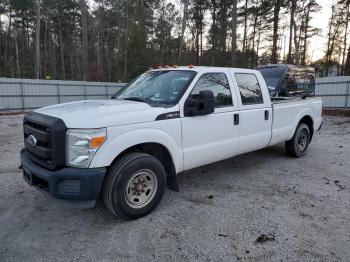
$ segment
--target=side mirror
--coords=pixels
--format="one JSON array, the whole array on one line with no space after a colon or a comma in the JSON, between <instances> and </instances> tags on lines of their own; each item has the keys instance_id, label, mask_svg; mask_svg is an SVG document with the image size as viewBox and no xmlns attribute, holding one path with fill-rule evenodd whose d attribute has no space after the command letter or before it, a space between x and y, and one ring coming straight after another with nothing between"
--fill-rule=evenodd
<instances>
[{"instance_id":1,"label":"side mirror","mask_svg":"<svg viewBox=\"0 0 350 262\"><path fill-rule=\"evenodd\" d=\"M202 116L203 115L213 113L215 108L214 95L212 91L210 90L199 91L199 108Z\"/></svg>"},{"instance_id":2,"label":"side mirror","mask_svg":"<svg viewBox=\"0 0 350 262\"><path fill-rule=\"evenodd\" d=\"M204 91L200 91L198 95L190 96L186 101L184 107L184 115L187 116L195 116L206 115L214 112L215 108L214 95L212 91L210 90L202 90Z\"/></svg>"}]
</instances>

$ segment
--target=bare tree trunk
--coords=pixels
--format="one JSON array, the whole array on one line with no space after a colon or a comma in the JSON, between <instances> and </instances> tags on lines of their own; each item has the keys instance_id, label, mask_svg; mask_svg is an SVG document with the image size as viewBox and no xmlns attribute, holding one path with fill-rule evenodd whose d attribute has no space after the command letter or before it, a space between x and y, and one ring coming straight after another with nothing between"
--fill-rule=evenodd
<instances>
[{"instance_id":1,"label":"bare tree trunk","mask_svg":"<svg viewBox=\"0 0 350 262\"><path fill-rule=\"evenodd\" d=\"M256 56L256 66L259 65L259 53L260 49L261 35L261 21L260 19L260 24L258 30L258 37L257 41Z\"/></svg>"},{"instance_id":2,"label":"bare tree trunk","mask_svg":"<svg viewBox=\"0 0 350 262\"><path fill-rule=\"evenodd\" d=\"M40 33L41 25L40 27L41 21L41 11L40 13L41 5L40 0L37 0L36 13L36 31L35 36L36 34L35 49L35 78L38 79L40 78L40 68L41 62L40 55Z\"/></svg>"},{"instance_id":3,"label":"bare tree trunk","mask_svg":"<svg viewBox=\"0 0 350 262\"><path fill-rule=\"evenodd\" d=\"M47 52L47 31L48 23L49 22L45 21L45 25L44 38L44 45L43 43L44 47L43 60L43 72L42 72L44 77L46 77L47 72L46 71Z\"/></svg>"},{"instance_id":4,"label":"bare tree trunk","mask_svg":"<svg viewBox=\"0 0 350 262\"><path fill-rule=\"evenodd\" d=\"M344 70L344 75L350 76L350 45L349 45L347 57Z\"/></svg>"},{"instance_id":5,"label":"bare tree trunk","mask_svg":"<svg viewBox=\"0 0 350 262\"><path fill-rule=\"evenodd\" d=\"M6 59L5 61L1 61L2 59L3 58L4 58L3 54L1 52L0 56L0 75L3 75L2 71L3 67L5 72L6 63ZM3 48L4 42L2 38L0 38L0 49L1 51L5 48ZM1 33L2 27L2 22L1 18L2 18L0 14L0 36L2 32Z\"/></svg>"},{"instance_id":6,"label":"bare tree trunk","mask_svg":"<svg viewBox=\"0 0 350 262\"><path fill-rule=\"evenodd\" d=\"M278 57L277 53L278 47L278 37L279 19L279 14L281 7L281 0L276 0L274 9L273 26L273 41L272 54L271 61L273 64L277 64L278 62Z\"/></svg>"},{"instance_id":7,"label":"bare tree trunk","mask_svg":"<svg viewBox=\"0 0 350 262\"><path fill-rule=\"evenodd\" d=\"M306 18L305 16L304 33L304 37L303 50L301 64L305 66L306 65L307 47L307 41L309 36L308 35L308 30L310 19L310 3L307 7Z\"/></svg>"},{"instance_id":8,"label":"bare tree trunk","mask_svg":"<svg viewBox=\"0 0 350 262\"><path fill-rule=\"evenodd\" d=\"M51 71L50 78L55 77L57 77L58 74L57 65L59 62L58 63L57 59L61 59L56 57L56 49L52 41L50 41L49 53L48 57L50 57L50 67ZM49 39L53 39L51 38L49 37ZM51 34L48 35L52 36Z\"/></svg>"},{"instance_id":9,"label":"bare tree trunk","mask_svg":"<svg viewBox=\"0 0 350 262\"><path fill-rule=\"evenodd\" d=\"M61 60L62 72L62 78L64 81L65 77L65 65L64 52L64 48L62 36L61 21L58 15L59 32L59 37L60 53Z\"/></svg>"},{"instance_id":10,"label":"bare tree trunk","mask_svg":"<svg viewBox=\"0 0 350 262\"><path fill-rule=\"evenodd\" d=\"M133 17L129 18L129 14L127 10L126 29L125 45L124 60L124 66L123 79L125 83L127 80L127 73L128 55L129 57L128 48L129 39L131 36L131 34L133 30L133 20L134 22L136 17L139 1L140 0L137 0L135 4Z\"/></svg>"},{"instance_id":11,"label":"bare tree trunk","mask_svg":"<svg viewBox=\"0 0 350 262\"><path fill-rule=\"evenodd\" d=\"M130 37L126 36L126 41L125 39L126 44L124 54L124 61L123 76L123 81L126 82L127 75L127 71L128 57L128 48L127 44L129 40L128 38Z\"/></svg>"},{"instance_id":12,"label":"bare tree trunk","mask_svg":"<svg viewBox=\"0 0 350 262\"><path fill-rule=\"evenodd\" d=\"M87 80L88 78L88 38L87 19L87 6L85 0L79 0L80 5L81 17L82 37L82 78L83 80Z\"/></svg>"},{"instance_id":13,"label":"bare tree trunk","mask_svg":"<svg viewBox=\"0 0 350 262\"><path fill-rule=\"evenodd\" d=\"M294 29L294 38L295 54L295 63L296 65L300 65L300 40L301 28L300 31L299 35L298 37L297 30L297 26L295 20L294 21L293 27ZM303 24L303 21L300 23Z\"/></svg>"},{"instance_id":14,"label":"bare tree trunk","mask_svg":"<svg viewBox=\"0 0 350 262\"><path fill-rule=\"evenodd\" d=\"M180 63L181 55L184 42L184 35L186 27L187 22L188 8L188 0L184 0L184 9L182 22L181 33L179 41L179 45L177 61L178 65Z\"/></svg>"},{"instance_id":15,"label":"bare tree trunk","mask_svg":"<svg viewBox=\"0 0 350 262\"><path fill-rule=\"evenodd\" d=\"M161 49L160 60L162 63L165 62L164 59L164 53L166 45L167 39L165 36L164 38Z\"/></svg>"},{"instance_id":16,"label":"bare tree trunk","mask_svg":"<svg viewBox=\"0 0 350 262\"><path fill-rule=\"evenodd\" d=\"M253 26L252 41L252 47L251 64L251 68L254 68L255 66L255 55L256 57L255 50L255 42L256 34L256 30L258 19L258 14L255 14Z\"/></svg>"},{"instance_id":17,"label":"bare tree trunk","mask_svg":"<svg viewBox=\"0 0 350 262\"><path fill-rule=\"evenodd\" d=\"M14 36L15 44L16 60L17 76L19 78L21 77L21 73L19 59L19 55L18 44L17 33L15 29L14 32Z\"/></svg>"},{"instance_id":18,"label":"bare tree trunk","mask_svg":"<svg viewBox=\"0 0 350 262\"><path fill-rule=\"evenodd\" d=\"M214 66L215 66L216 53L217 45L217 41L216 32L214 32L216 29L216 19L217 21L216 12L216 0L212 0L213 9L212 22L212 26L211 39L212 43L211 50L211 65Z\"/></svg>"},{"instance_id":19,"label":"bare tree trunk","mask_svg":"<svg viewBox=\"0 0 350 262\"><path fill-rule=\"evenodd\" d=\"M25 74L25 70L23 70L26 66L26 58L25 60L26 50L25 52L26 48L26 29L25 31L26 26L25 21L25 17L22 9L21 14L22 18L21 19L22 28L21 37L23 39L20 39L22 43L21 58L20 65L22 65L22 73ZM17 36L17 41L18 39L18 34ZM18 46L18 43L17 44Z\"/></svg>"},{"instance_id":20,"label":"bare tree trunk","mask_svg":"<svg viewBox=\"0 0 350 262\"><path fill-rule=\"evenodd\" d=\"M109 52L108 45L106 45L105 48L106 55L108 67L108 81L111 81L111 64L109 56Z\"/></svg>"},{"instance_id":21,"label":"bare tree trunk","mask_svg":"<svg viewBox=\"0 0 350 262\"><path fill-rule=\"evenodd\" d=\"M7 37L6 41L5 56L5 62L9 61L8 60L8 56L10 43L11 37L10 39L11 34L12 18L12 11L10 8L9 13L9 21L7 34L6 39Z\"/></svg>"},{"instance_id":22,"label":"bare tree trunk","mask_svg":"<svg viewBox=\"0 0 350 262\"><path fill-rule=\"evenodd\" d=\"M108 68L108 80L110 83L111 79L111 62L109 56L108 39L109 41L109 32L107 32L107 35L105 40L104 47L106 55L107 62ZM119 49L120 41L120 37L119 35L121 34L118 34L117 47L118 51ZM120 23L120 17L119 19L119 25Z\"/></svg>"},{"instance_id":23,"label":"bare tree trunk","mask_svg":"<svg viewBox=\"0 0 350 262\"><path fill-rule=\"evenodd\" d=\"M237 53L237 0L232 0L233 7L232 8L232 14L231 31L232 35L231 46L232 50L231 51L231 65L232 67L236 65Z\"/></svg>"},{"instance_id":24,"label":"bare tree trunk","mask_svg":"<svg viewBox=\"0 0 350 262\"><path fill-rule=\"evenodd\" d=\"M293 37L293 30L295 23L295 18L294 18L296 7L296 1L298 0L291 0L291 7L290 20L289 31L290 29L289 40L289 47L288 52L287 63L292 64L293 62L292 55Z\"/></svg>"},{"instance_id":25,"label":"bare tree trunk","mask_svg":"<svg viewBox=\"0 0 350 262\"><path fill-rule=\"evenodd\" d=\"M220 35L220 49L221 55L225 53L226 51L226 47L227 29L227 11L228 7L227 4L227 0L221 0L221 12L222 10L221 16Z\"/></svg>"},{"instance_id":26,"label":"bare tree trunk","mask_svg":"<svg viewBox=\"0 0 350 262\"><path fill-rule=\"evenodd\" d=\"M196 65L199 65L199 63L200 49L199 51L200 47L199 40L200 36L200 32L199 30L201 29L197 28L196 29L195 43L195 47L196 61Z\"/></svg>"},{"instance_id":27,"label":"bare tree trunk","mask_svg":"<svg viewBox=\"0 0 350 262\"><path fill-rule=\"evenodd\" d=\"M97 58L98 76L98 80L100 80L101 81L103 77L102 74L101 58L100 49L100 34L101 30L100 21L100 12L101 6L99 2L97 13Z\"/></svg>"},{"instance_id":28,"label":"bare tree trunk","mask_svg":"<svg viewBox=\"0 0 350 262\"><path fill-rule=\"evenodd\" d=\"M74 57L74 55L73 51L74 53L73 49L74 50L72 47L72 51L70 53L70 79L74 79L74 65L73 67L74 63L73 61Z\"/></svg>"},{"instance_id":29,"label":"bare tree trunk","mask_svg":"<svg viewBox=\"0 0 350 262\"><path fill-rule=\"evenodd\" d=\"M344 41L344 45L342 61L341 71L342 75L344 75L345 69L346 55L347 41L348 33L347 35L349 22L350 14L350 1L348 1L347 4L347 10L346 21L345 30Z\"/></svg>"},{"instance_id":30,"label":"bare tree trunk","mask_svg":"<svg viewBox=\"0 0 350 262\"><path fill-rule=\"evenodd\" d=\"M76 79L81 79L82 72L81 71L81 64L80 57L79 55L75 55L76 65Z\"/></svg>"},{"instance_id":31,"label":"bare tree trunk","mask_svg":"<svg viewBox=\"0 0 350 262\"><path fill-rule=\"evenodd\" d=\"M329 67L330 59L330 54L331 38L332 38L331 36L333 28L332 26L333 24L334 14L334 10L335 8L333 4L332 6L332 13L330 21L328 36L327 48L326 55L326 62L324 70L324 75L327 76L328 76Z\"/></svg>"},{"instance_id":32,"label":"bare tree trunk","mask_svg":"<svg viewBox=\"0 0 350 262\"><path fill-rule=\"evenodd\" d=\"M201 59L203 52L203 23L201 23L200 28L200 54L199 61L198 65L201 65Z\"/></svg>"},{"instance_id":33,"label":"bare tree trunk","mask_svg":"<svg viewBox=\"0 0 350 262\"><path fill-rule=\"evenodd\" d=\"M248 28L247 24L248 18L248 4L249 0L245 0L244 17L244 26L243 43L243 54L245 54L247 50L246 51L247 43L247 34Z\"/></svg>"}]
</instances>

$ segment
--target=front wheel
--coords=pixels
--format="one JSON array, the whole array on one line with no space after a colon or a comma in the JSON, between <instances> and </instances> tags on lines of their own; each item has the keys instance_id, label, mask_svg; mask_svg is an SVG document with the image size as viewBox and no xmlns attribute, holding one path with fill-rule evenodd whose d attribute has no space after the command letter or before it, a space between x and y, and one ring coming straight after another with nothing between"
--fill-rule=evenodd
<instances>
[{"instance_id":1,"label":"front wheel","mask_svg":"<svg viewBox=\"0 0 350 262\"><path fill-rule=\"evenodd\" d=\"M285 146L287 154L290 156L297 157L299 158L303 156L309 145L310 141L310 131L309 126L303 123L300 123L297 128L293 137L291 140L285 142Z\"/></svg>"},{"instance_id":2,"label":"front wheel","mask_svg":"<svg viewBox=\"0 0 350 262\"><path fill-rule=\"evenodd\" d=\"M106 206L114 215L123 219L135 219L146 215L153 211L160 201L164 192L166 181L166 172L161 162L156 158L150 155L142 153L130 153L113 164L109 170L104 184L103 195L103 199Z\"/></svg>"}]
</instances>

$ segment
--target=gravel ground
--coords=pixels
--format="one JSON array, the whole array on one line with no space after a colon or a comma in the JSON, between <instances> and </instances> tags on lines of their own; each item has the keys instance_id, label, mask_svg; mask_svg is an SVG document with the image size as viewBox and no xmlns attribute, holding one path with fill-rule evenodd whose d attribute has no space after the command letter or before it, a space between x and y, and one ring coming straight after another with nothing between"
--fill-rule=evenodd
<instances>
[{"instance_id":1,"label":"gravel ground","mask_svg":"<svg viewBox=\"0 0 350 262\"><path fill-rule=\"evenodd\" d=\"M135 221L127 222L115 219L100 202L96 208L86 210L74 209L45 195L26 185L19 170L19 151L22 146L22 116L0 116L0 261L268 261L349 261L350 249L350 118L326 117L323 129L315 137L305 157L300 159L289 158L285 155L283 144L273 147L227 160L190 171L179 176L181 192L167 191L159 207L149 216Z\"/></svg>"}]
</instances>

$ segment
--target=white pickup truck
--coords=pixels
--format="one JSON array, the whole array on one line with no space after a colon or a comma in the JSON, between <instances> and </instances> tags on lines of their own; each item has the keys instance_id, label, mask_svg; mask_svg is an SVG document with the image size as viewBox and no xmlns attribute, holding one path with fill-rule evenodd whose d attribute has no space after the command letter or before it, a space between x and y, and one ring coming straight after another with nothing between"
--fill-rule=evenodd
<instances>
[{"instance_id":1,"label":"white pickup truck","mask_svg":"<svg viewBox=\"0 0 350 262\"><path fill-rule=\"evenodd\" d=\"M39 109L29 113L24 117L24 140L25 148L20 152L24 178L29 184L49 193L56 198L68 200L77 204L86 203L94 205L99 196L114 215L124 219L135 219L151 212L161 200L166 184L170 189L178 190L176 175L193 168L280 143L285 142L287 154L296 157L301 157L307 149L315 131L321 127L322 119L321 113L322 103L319 98L280 98L272 103L265 81L259 71L243 69L210 67L196 67L191 66L150 70L131 82L119 91L109 100L82 101L55 105Z\"/></svg>"}]
</instances>

